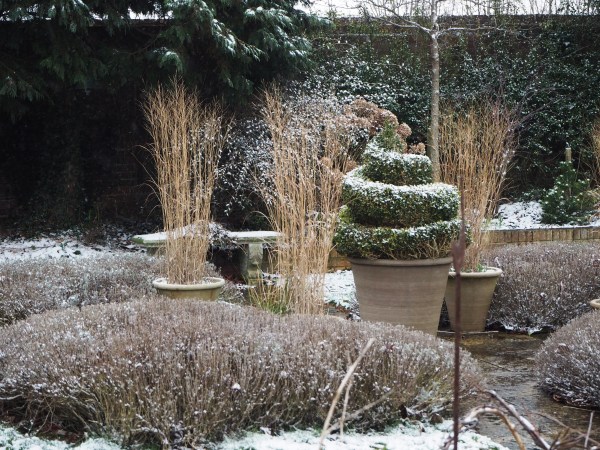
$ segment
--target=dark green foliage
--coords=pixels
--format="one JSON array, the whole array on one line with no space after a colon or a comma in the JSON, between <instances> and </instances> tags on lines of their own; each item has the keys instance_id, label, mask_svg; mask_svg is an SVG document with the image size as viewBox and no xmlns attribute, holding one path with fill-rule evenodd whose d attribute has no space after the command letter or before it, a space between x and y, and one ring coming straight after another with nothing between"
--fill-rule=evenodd
<instances>
[{"instance_id":1,"label":"dark green foliage","mask_svg":"<svg viewBox=\"0 0 600 450\"><path fill-rule=\"evenodd\" d=\"M253 0L246 2L231 2L222 0L152 1L49 0L30 2L5 0L0 3L0 52L3 63L0 67L0 109L18 117L27 103L44 98L51 98L65 88L76 87L86 89L100 85L104 88L117 88L141 78L150 83L162 79L175 71L182 72L187 80L201 87L205 94L241 99L251 93L255 83L281 73L306 67L311 46L302 31L324 23L293 7L296 1ZM136 14L151 16L154 21L134 19Z\"/></svg>"},{"instance_id":2,"label":"dark green foliage","mask_svg":"<svg viewBox=\"0 0 600 450\"><path fill-rule=\"evenodd\" d=\"M427 157L418 155L407 154L403 154L387 151L375 143L371 143L367 147L362 156L362 160L364 164L361 169L363 175L370 180L396 185L416 185L429 183L433 182L432 167L431 161Z\"/></svg>"},{"instance_id":3,"label":"dark green foliage","mask_svg":"<svg viewBox=\"0 0 600 450\"><path fill-rule=\"evenodd\" d=\"M375 137L375 141L380 147L397 152L402 153L406 151L407 145L405 140L403 140L396 130L396 126L388 121L384 126L380 133Z\"/></svg>"},{"instance_id":4,"label":"dark green foliage","mask_svg":"<svg viewBox=\"0 0 600 450\"><path fill-rule=\"evenodd\" d=\"M348 208L348 216L352 221L371 226L390 226L398 228L419 227L434 222L450 220L458 216L459 200L458 189L453 186L439 183L414 186L398 186L390 184L376 183L371 182L362 174L359 168L347 175L344 181L342 199ZM407 157L418 155L402 155Z\"/></svg>"},{"instance_id":5,"label":"dark green foliage","mask_svg":"<svg viewBox=\"0 0 600 450\"><path fill-rule=\"evenodd\" d=\"M554 187L547 191L541 202L542 210L542 215L541 219L542 223L551 224L577 224L586 223L589 219L590 215L594 212L595 202L590 193L589 180L578 180L577 172L573 166L572 162L561 162L559 168L560 174L555 180Z\"/></svg>"},{"instance_id":6,"label":"dark green foliage","mask_svg":"<svg viewBox=\"0 0 600 450\"><path fill-rule=\"evenodd\" d=\"M469 33L446 35L441 41L441 98L457 108L485 95L500 96L509 106L517 109L523 122L519 130L519 148L509 174L509 187L517 192L537 187L549 188L560 157L567 143L578 150L574 157L578 167L589 168L592 160L587 134L592 121L600 115L600 47L594 44L600 37L600 23L595 16L564 16L546 17L517 16L513 17L495 17L493 27ZM372 21L368 23L341 23L336 34L327 36L320 35L316 45L320 71L315 77L321 85L332 84L340 97L350 99L358 94L392 111L413 129L413 139L424 141L427 132L430 89L429 63L427 42L418 31L391 31ZM463 26L467 18L457 18L457 26Z\"/></svg>"},{"instance_id":7,"label":"dark green foliage","mask_svg":"<svg viewBox=\"0 0 600 450\"><path fill-rule=\"evenodd\" d=\"M459 220L443 221L419 227L398 229L386 227L369 227L346 221L342 218L337 231L335 239L336 250L341 254L357 258L380 259L401 259L408 260L415 259L438 258L446 257L449 253L451 242L456 240L460 231L461 225Z\"/></svg>"},{"instance_id":8,"label":"dark green foliage","mask_svg":"<svg viewBox=\"0 0 600 450\"><path fill-rule=\"evenodd\" d=\"M459 203L459 194L456 187L440 183L431 183L431 161L425 156L399 153L394 150L379 147L376 138L368 147L364 157L365 164L345 175L343 189L343 200L346 204L340 213L340 223L333 241L338 252L351 257L375 259L420 259L445 257L449 254L451 242L457 238L460 230L460 222L456 219ZM374 175L374 179L392 181L388 183L375 182L365 176L365 171ZM404 185L398 181L411 180L411 185Z\"/></svg>"}]
</instances>

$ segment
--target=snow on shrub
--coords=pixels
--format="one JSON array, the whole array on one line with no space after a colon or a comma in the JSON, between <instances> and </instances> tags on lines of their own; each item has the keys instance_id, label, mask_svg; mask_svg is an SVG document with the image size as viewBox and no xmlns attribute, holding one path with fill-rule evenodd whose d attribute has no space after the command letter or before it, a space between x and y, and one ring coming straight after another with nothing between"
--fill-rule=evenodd
<instances>
[{"instance_id":1,"label":"snow on shrub","mask_svg":"<svg viewBox=\"0 0 600 450\"><path fill-rule=\"evenodd\" d=\"M497 322L506 328L531 332L539 331L546 328L556 329L591 309L588 303L591 299L600 297L600 268L597 264L600 260L600 248L597 243L575 242L549 242L522 246L507 246L490 249L485 259L490 264L501 268L503 272L495 292L490 311L490 322Z\"/></svg>"},{"instance_id":2,"label":"snow on shrub","mask_svg":"<svg viewBox=\"0 0 600 450\"><path fill-rule=\"evenodd\" d=\"M460 224L457 219L459 196L457 187L439 183L431 183L432 166L429 158L419 155L401 153L396 150L380 147L377 138L369 144L364 165L348 173L344 180L343 200L346 204L340 215L340 222L334 241L338 253L357 258L419 259L444 257L449 254L451 242L459 236ZM397 134L398 138L404 139L405 135ZM414 184L404 185L405 181Z\"/></svg>"},{"instance_id":3,"label":"snow on shrub","mask_svg":"<svg viewBox=\"0 0 600 450\"><path fill-rule=\"evenodd\" d=\"M371 142L367 147L362 156L362 160L364 164L362 171L364 175L370 179L385 183L397 185L415 185L429 183L433 182L432 167L429 158L423 155L407 154L386 151L374 142Z\"/></svg>"},{"instance_id":4,"label":"snow on shrub","mask_svg":"<svg viewBox=\"0 0 600 450\"><path fill-rule=\"evenodd\" d=\"M328 317L298 315L278 316L254 309L226 304L161 298L48 312L0 329L0 416L49 429L84 431L106 436L119 436L124 444L155 443L165 446L190 446L195 448L236 431L247 429L322 426L335 391L351 363L372 336L375 342L354 375L348 408L349 413L378 400L382 402L351 420L356 429L381 428L407 415L422 419L442 410L452 401L453 347L431 336L384 324L354 323ZM464 353L461 393L467 396L480 382L479 368L470 355Z\"/></svg>"},{"instance_id":5,"label":"snow on shrub","mask_svg":"<svg viewBox=\"0 0 600 450\"><path fill-rule=\"evenodd\" d=\"M600 356L598 350L598 344L600 340L600 312L594 311L572 321L549 337L542 345L536 357L537 376L541 387L555 398L578 407L600 408Z\"/></svg>"},{"instance_id":6,"label":"snow on shrub","mask_svg":"<svg viewBox=\"0 0 600 450\"><path fill-rule=\"evenodd\" d=\"M49 310L96 304L121 302L152 295L155 291L150 282L160 274L161 259L137 254L120 254L89 257L54 259L36 259L17 261L8 261L0 263L0 326ZM230 297L234 295L233 288L227 285L223 295ZM214 268L209 271L215 273Z\"/></svg>"},{"instance_id":7,"label":"snow on shrub","mask_svg":"<svg viewBox=\"0 0 600 450\"><path fill-rule=\"evenodd\" d=\"M361 168L357 168L346 175L343 185L343 200L353 221L366 225L381 226L412 227L421 226L434 222L446 220L457 217L459 202L458 191L456 187L441 183L433 183L414 186L398 186L370 180L362 174Z\"/></svg>"}]
</instances>

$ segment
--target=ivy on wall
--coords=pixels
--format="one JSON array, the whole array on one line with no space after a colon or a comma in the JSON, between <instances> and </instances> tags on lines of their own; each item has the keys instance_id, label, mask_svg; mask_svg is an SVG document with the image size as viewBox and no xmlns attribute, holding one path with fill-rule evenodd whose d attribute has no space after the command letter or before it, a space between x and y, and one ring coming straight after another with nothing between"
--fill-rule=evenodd
<instances>
[{"instance_id":1,"label":"ivy on wall","mask_svg":"<svg viewBox=\"0 0 600 450\"><path fill-rule=\"evenodd\" d=\"M566 145L573 147L577 169L585 171L591 167L592 156L589 144L589 126L600 114L600 48L596 44L600 39L600 23L593 17L577 17L559 16L547 18L505 18L491 27L474 28L473 32L452 36L441 42L441 93L443 101L458 107L484 95L502 96L505 102L518 110L523 121L519 134L519 149L510 174L510 185L515 192L551 186ZM424 140L426 135L430 86L426 44L410 31L398 33L374 24L343 22L334 33L317 35L314 39L319 69L312 77L322 85L332 86L339 96L349 100L358 94L392 111L413 128L413 138Z\"/></svg>"}]
</instances>

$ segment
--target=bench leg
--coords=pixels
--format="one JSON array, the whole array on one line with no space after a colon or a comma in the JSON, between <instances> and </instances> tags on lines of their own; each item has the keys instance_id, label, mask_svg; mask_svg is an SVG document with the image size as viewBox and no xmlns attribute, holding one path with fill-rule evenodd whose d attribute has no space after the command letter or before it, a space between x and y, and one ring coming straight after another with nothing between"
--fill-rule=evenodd
<instances>
[{"instance_id":1,"label":"bench leg","mask_svg":"<svg viewBox=\"0 0 600 450\"><path fill-rule=\"evenodd\" d=\"M248 285L256 286L261 282L262 278L263 247L263 243L251 243L244 246L243 250L244 252L243 260L240 265L241 273L243 277Z\"/></svg>"}]
</instances>

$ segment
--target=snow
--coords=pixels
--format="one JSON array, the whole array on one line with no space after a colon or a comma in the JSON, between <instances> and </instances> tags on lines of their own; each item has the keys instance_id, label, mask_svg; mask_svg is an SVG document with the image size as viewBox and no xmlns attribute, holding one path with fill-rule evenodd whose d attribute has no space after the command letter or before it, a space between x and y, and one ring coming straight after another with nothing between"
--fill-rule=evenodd
<instances>
[{"instance_id":1,"label":"snow","mask_svg":"<svg viewBox=\"0 0 600 450\"><path fill-rule=\"evenodd\" d=\"M434 426L409 424L388 429L385 433L375 433L359 434L354 432L344 433L343 438L338 435L328 436L324 442L324 450L348 450L374 448L386 448L390 450L398 450L410 448L417 450L438 450L447 438L452 425L449 420L439 425ZM240 438L226 438L224 442L216 445L214 450L260 449L265 450L313 450L319 446L320 432L313 430L299 430L274 436L264 432L249 433ZM45 440L20 434L14 429L0 426L0 448L8 450L65 450L69 449L88 450L118 450L122 449L115 444L102 439L90 439L79 445L75 446L59 441ZM459 450L483 450L487 449L508 450L486 437L470 431L459 434Z\"/></svg>"},{"instance_id":2,"label":"snow","mask_svg":"<svg viewBox=\"0 0 600 450\"><path fill-rule=\"evenodd\" d=\"M327 273L325 276L325 302L328 303L337 305L347 309L352 309L356 305L355 288L353 276L351 270L339 270L333 273Z\"/></svg>"},{"instance_id":3,"label":"snow","mask_svg":"<svg viewBox=\"0 0 600 450\"><path fill-rule=\"evenodd\" d=\"M113 253L127 251L142 251L140 248L132 244L124 234L120 234L110 243L101 245L85 243L77 233L73 231L67 231L60 233L53 233L30 239L24 238L8 238L0 239L0 262L39 258L45 259L94 257L109 253Z\"/></svg>"},{"instance_id":4,"label":"snow","mask_svg":"<svg viewBox=\"0 0 600 450\"><path fill-rule=\"evenodd\" d=\"M0 426L0 448L7 450L65 450L69 449L86 450L120 450L120 447L103 439L90 439L79 445L74 446L70 444L60 441L56 441L45 440L35 437L24 435L11 428Z\"/></svg>"},{"instance_id":5,"label":"snow","mask_svg":"<svg viewBox=\"0 0 600 450\"><path fill-rule=\"evenodd\" d=\"M525 229L544 228L567 228L576 227L572 225L542 224L540 223L542 212L541 204L536 201L530 201L526 202L515 202L501 205L498 209L498 214L489 224L488 229L495 230ZM600 227L600 215L591 220L589 224L581 226L591 226Z\"/></svg>"}]
</instances>

